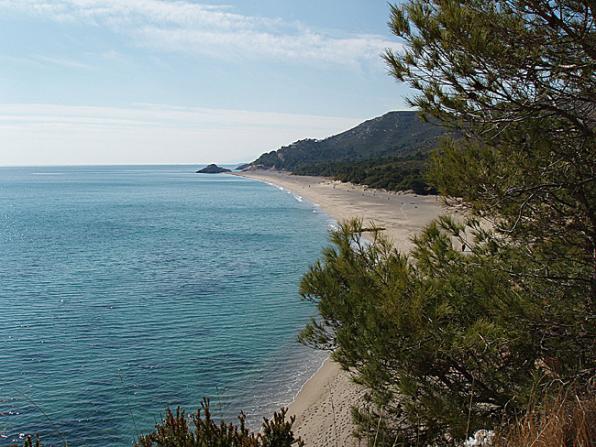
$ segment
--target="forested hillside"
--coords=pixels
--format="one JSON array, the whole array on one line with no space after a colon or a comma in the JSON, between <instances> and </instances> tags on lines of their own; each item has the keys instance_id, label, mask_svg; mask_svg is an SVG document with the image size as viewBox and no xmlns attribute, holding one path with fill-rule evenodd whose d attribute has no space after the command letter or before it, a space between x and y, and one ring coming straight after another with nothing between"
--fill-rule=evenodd
<instances>
[{"instance_id":1,"label":"forested hillside","mask_svg":"<svg viewBox=\"0 0 596 447\"><path fill-rule=\"evenodd\" d=\"M433 188L426 184L424 177L424 171L428 154L444 131L438 125L421 120L415 111L397 111L367 121L343 133L321 140L307 139L298 141L275 151L264 154L252 163L253 166L286 170L301 175L322 175L334 177L341 180L394 190L413 189L420 193L432 192Z\"/></svg>"}]
</instances>

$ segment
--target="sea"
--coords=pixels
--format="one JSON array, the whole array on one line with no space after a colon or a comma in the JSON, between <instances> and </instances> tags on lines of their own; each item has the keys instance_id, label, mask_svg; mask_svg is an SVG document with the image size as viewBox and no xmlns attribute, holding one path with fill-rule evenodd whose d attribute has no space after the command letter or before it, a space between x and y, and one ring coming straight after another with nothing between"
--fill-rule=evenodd
<instances>
[{"instance_id":1,"label":"sea","mask_svg":"<svg viewBox=\"0 0 596 447\"><path fill-rule=\"evenodd\" d=\"M0 167L0 447L22 442L23 435L39 433L45 445L94 446L131 446L139 434L150 432L168 407L195 411L204 397L209 397L213 416L233 421L242 410L253 427L258 427L262 417L289 403L326 356L297 343L297 334L316 313L314 305L299 299L299 281L327 243L331 220L318 207L281 188L236 176L196 174L197 166L87 166L83 167Z\"/></svg>"}]
</instances>

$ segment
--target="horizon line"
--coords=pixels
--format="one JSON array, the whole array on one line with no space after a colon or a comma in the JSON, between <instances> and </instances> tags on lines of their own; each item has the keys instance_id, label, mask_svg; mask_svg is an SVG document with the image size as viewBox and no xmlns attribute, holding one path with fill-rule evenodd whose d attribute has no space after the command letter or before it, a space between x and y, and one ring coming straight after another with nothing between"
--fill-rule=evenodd
<instances>
[{"instance_id":1,"label":"horizon line","mask_svg":"<svg viewBox=\"0 0 596 447\"><path fill-rule=\"evenodd\" d=\"M250 163L245 161L241 162L230 162L222 163L224 162L216 163L212 162L182 163L104 163L90 164L86 163L80 164L51 164L29 165L21 165L17 164L13 165L8 164L4 165L0 164L0 168L24 168L63 167L101 167L124 166L193 166L215 164L223 166L238 165Z\"/></svg>"}]
</instances>

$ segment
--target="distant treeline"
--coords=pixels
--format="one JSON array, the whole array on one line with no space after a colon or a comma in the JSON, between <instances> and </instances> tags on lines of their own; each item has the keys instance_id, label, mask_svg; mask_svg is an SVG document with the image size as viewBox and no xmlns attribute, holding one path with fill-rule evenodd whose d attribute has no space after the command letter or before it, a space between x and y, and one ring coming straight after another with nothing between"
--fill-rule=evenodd
<instances>
[{"instance_id":1,"label":"distant treeline","mask_svg":"<svg viewBox=\"0 0 596 447\"><path fill-rule=\"evenodd\" d=\"M437 194L436 188L427 182L425 174L428 162L428 153L419 152L413 156L363 160L364 161L324 162L298 166L293 172L298 175L326 176L345 182L364 185L374 188L392 191L402 191L411 190L420 195Z\"/></svg>"}]
</instances>

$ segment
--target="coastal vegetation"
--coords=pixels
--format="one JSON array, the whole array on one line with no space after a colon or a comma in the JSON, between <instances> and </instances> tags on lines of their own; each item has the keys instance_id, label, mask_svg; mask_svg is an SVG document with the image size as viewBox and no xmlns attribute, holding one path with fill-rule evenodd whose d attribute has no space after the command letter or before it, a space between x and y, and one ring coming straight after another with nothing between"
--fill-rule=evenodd
<instances>
[{"instance_id":1,"label":"coastal vegetation","mask_svg":"<svg viewBox=\"0 0 596 447\"><path fill-rule=\"evenodd\" d=\"M398 252L379 231L359 221L346 222L330 236L332 244L301 281L302 297L317 304L321 315L307 326L300 337L305 344L332 351L332 356L367 390L367 401L353 412L361 436L376 446L461 445L475 430L486 429L512 433L510 445L594 445L594 428L570 417L553 443L522 442L529 428L556 418L556 407L553 396L575 396L571 399L588 419L594 417L594 375L596 371L594 309L596 294L596 139L594 134L596 114L596 33L592 5L586 1L437 1L413 0L391 8L391 30L408 44L403 52L388 51L384 57L394 77L420 92L410 103L461 137L442 141L430 161L430 176L448 203L451 197L462 198L467 207L466 219L439 218L418 235L410 254ZM515 424L526 415L526 426Z\"/></svg>"},{"instance_id":2,"label":"coastal vegetation","mask_svg":"<svg viewBox=\"0 0 596 447\"><path fill-rule=\"evenodd\" d=\"M329 176L341 181L365 185L370 187L395 191L413 190L419 194L432 194L437 192L427 181L426 174L430 152L445 131L436 121L428 122L419 119L416 111L389 112L388 114L367 121L345 132L322 140L306 139L264 154L252 163L251 166L289 171L297 175Z\"/></svg>"},{"instance_id":3,"label":"coastal vegetation","mask_svg":"<svg viewBox=\"0 0 596 447\"><path fill-rule=\"evenodd\" d=\"M348 159L323 158L346 147L307 139L263 156L254 163L309 174L322 173L380 187L410 188L428 165L431 182L449 203L455 197L467 206L465 218L440 217L417 236L410 253L399 252L378 228L358 220L345 222L330 235L331 244L301 280L301 296L317 305L320 315L300 333L302 343L326 351L366 390L365 402L352 410L359 436L372 446L458 446L480 429L495 432L494 445L515 447L594 446L596 407L594 392L596 365L595 339L596 261L596 32L592 2L585 0L411 0L391 8L391 30L408 44L403 52L388 51L384 57L394 77L420 92L410 102L430 119L459 137L438 138L442 130L426 142L438 149L427 159L428 147L402 146L408 151L382 151L383 145L354 145ZM153 432L138 439L137 446L255 446L284 447L300 444L283 409L256 434L247 429L242 414L238 426L212 420L207 401L190 421L183 411L169 411ZM29 437L24 445L40 445ZM419 191L429 192L426 182Z\"/></svg>"},{"instance_id":4,"label":"coastal vegetation","mask_svg":"<svg viewBox=\"0 0 596 447\"><path fill-rule=\"evenodd\" d=\"M364 185L373 188L391 191L412 191L417 194L425 195L430 194L437 194L436 188L429 184L426 178L428 167L429 155L424 152L419 152L411 156L374 159L352 162L331 162L308 165L297 168L293 173L299 175L327 176L345 182Z\"/></svg>"},{"instance_id":5,"label":"coastal vegetation","mask_svg":"<svg viewBox=\"0 0 596 447\"><path fill-rule=\"evenodd\" d=\"M274 413L272 420L264 419L260 433L254 433L247 428L245 415L241 413L238 418L240 423L236 425L222 421L215 422L210 412L208 400L203 400L201 407L192 418L194 430L189 427L189 421L184 411L178 408L175 414L168 409L164 421L156 425L154 432L140 437L135 447L242 447L304 447L303 441L295 437L292 431L293 417L287 422L286 417L287 410L283 409L279 412Z\"/></svg>"},{"instance_id":6,"label":"coastal vegetation","mask_svg":"<svg viewBox=\"0 0 596 447\"><path fill-rule=\"evenodd\" d=\"M156 425L154 431L146 435L142 435L134 444L134 447L304 447L302 440L294 435L292 428L295 418L286 418L287 410L283 409L274 413L272 419L264 419L260 430L257 434L246 426L246 417L242 412L238 417L238 424L228 423L222 420L215 420L211 414L209 399L204 399L196 413L189 417L182 408L178 408L174 413L171 409L167 409L164 419ZM43 447L39 437L27 436L22 447Z\"/></svg>"}]
</instances>

